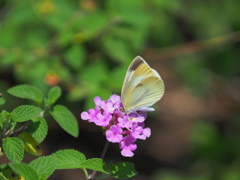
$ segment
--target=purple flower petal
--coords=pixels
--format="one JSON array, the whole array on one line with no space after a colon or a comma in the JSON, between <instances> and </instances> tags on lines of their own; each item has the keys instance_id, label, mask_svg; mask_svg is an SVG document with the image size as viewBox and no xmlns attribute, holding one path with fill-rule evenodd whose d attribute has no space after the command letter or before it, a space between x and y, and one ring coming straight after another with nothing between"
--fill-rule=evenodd
<instances>
[{"instance_id":1,"label":"purple flower petal","mask_svg":"<svg viewBox=\"0 0 240 180\"><path fill-rule=\"evenodd\" d=\"M118 126L122 127L123 128L129 128L131 126L128 116L124 115L123 117L119 117L118 120Z\"/></svg>"},{"instance_id":2,"label":"purple flower petal","mask_svg":"<svg viewBox=\"0 0 240 180\"><path fill-rule=\"evenodd\" d=\"M107 104L102 105L103 110L109 113L113 113L115 109L113 105L113 103L109 102L105 103Z\"/></svg>"},{"instance_id":3,"label":"purple flower petal","mask_svg":"<svg viewBox=\"0 0 240 180\"><path fill-rule=\"evenodd\" d=\"M96 117L95 124L99 126L105 127L108 126L110 121L111 121L112 117L113 116L109 114L104 112L104 114L98 113Z\"/></svg>"},{"instance_id":4,"label":"purple flower petal","mask_svg":"<svg viewBox=\"0 0 240 180\"><path fill-rule=\"evenodd\" d=\"M97 106L101 106L102 102L101 98L98 96L94 98L94 101Z\"/></svg>"},{"instance_id":5,"label":"purple flower petal","mask_svg":"<svg viewBox=\"0 0 240 180\"><path fill-rule=\"evenodd\" d=\"M151 132L150 128L145 128L144 130L144 126L134 125L136 126L133 126L131 134L134 138L139 139L145 140L148 136L149 138L151 134Z\"/></svg>"},{"instance_id":6,"label":"purple flower petal","mask_svg":"<svg viewBox=\"0 0 240 180\"><path fill-rule=\"evenodd\" d=\"M143 110L138 110L137 112L131 111L131 113L127 113L127 112L123 110L123 106L121 101L121 97L117 95L111 95L109 99L105 101L98 97L94 97L95 109L90 109L81 113L81 118L84 120L88 120L89 122L93 122L97 125L105 128L106 130L106 137L108 141L115 143L119 143L122 155L127 157L131 157L134 155L133 151L137 150L137 146L134 142L138 139L145 139L151 135L151 131L150 128L145 128L144 122L147 117L145 110L152 110L152 108L147 108Z\"/></svg>"},{"instance_id":7,"label":"purple flower petal","mask_svg":"<svg viewBox=\"0 0 240 180\"><path fill-rule=\"evenodd\" d=\"M127 136L121 141L120 146L121 150L122 148L121 154L126 157L131 157L135 154L131 151L135 151L137 149L137 145L133 143L136 141L134 140L136 139L131 136Z\"/></svg>"},{"instance_id":8,"label":"purple flower petal","mask_svg":"<svg viewBox=\"0 0 240 180\"><path fill-rule=\"evenodd\" d=\"M84 112L81 113L81 118L84 120L88 120L89 118L89 114L88 113L84 111Z\"/></svg>"},{"instance_id":9,"label":"purple flower petal","mask_svg":"<svg viewBox=\"0 0 240 180\"><path fill-rule=\"evenodd\" d=\"M146 137L150 137L151 133L151 129L149 128L145 128L143 131L143 135Z\"/></svg>"},{"instance_id":10,"label":"purple flower petal","mask_svg":"<svg viewBox=\"0 0 240 180\"><path fill-rule=\"evenodd\" d=\"M114 143L118 142L118 143L122 140L123 136L121 135L122 133L122 129L116 125L112 125L114 126L111 126L109 130L106 131L106 136L107 140Z\"/></svg>"},{"instance_id":11,"label":"purple flower petal","mask_svg":"<svg viewBox=\"0 0 240 180\"><path fill-rule=\"evenodd\" d=\"M132 131L131 135L135 138L138 139L136 138L141 139L141 136L143 132L143 128L140 126L137 127L132 129Z\"/></svg>"},{"instance_id":12,"label":"purple flower petal","mask_svg":"<svg viewBox=\"0 0 240 180\"><path fill-rule=\"evenodd\" d=\"M141 114L136 113L132 113L128 114L129 117L131 121L138 122L144 122L146 118L143 113L142 111Z\"/></svg>"},{"instance_id":13,"label":"purple flower petal","mask_svg":"<svg viewBox=\"0 0 240 180\"><path fill-rule=\"evenodd\" d=\"M113 103L115 104L116 103L121 102L121 97L117 95L114 95L114 94L110 96L109 100Z\"/></svg>"},{"instance_id":14,"label":"purple flower petal","mask_svg":"<svg viewBox=\"0 0 240 180\"><path fill-rule=\"evenodd\" d=\"M123 148L121 152L122 156L128 157L131 157L135 154L128 148L124 148L124 150Z\"/></svg>"},{"instance_id":15,"label":"purple flower petal","mask_svg":"<svg viewBox=\"0 0 240 180\"><path fill-rule=\"evenodd\" d=\"M96 116L98 113L98 111L94 109L89 109L88 114L89 112L89 122L94 122L96 120Z\"/></svg>"}]
</instances>

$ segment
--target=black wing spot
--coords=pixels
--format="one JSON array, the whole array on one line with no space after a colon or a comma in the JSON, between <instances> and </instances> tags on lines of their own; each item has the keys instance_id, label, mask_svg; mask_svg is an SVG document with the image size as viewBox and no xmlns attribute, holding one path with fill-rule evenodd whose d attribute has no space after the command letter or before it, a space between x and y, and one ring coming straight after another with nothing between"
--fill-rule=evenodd
<instances>
[{"instance_id":1,"label":"black wing spot","mask_svg":"<svg viewBox=\"0 0 240 180\"><path fill-rule=\"evenodd\" d=\"M140 83L135 87L138 88L136 87L140 87L144 84Z\"/></svg>"},{"instance_id":2,"label":"black wing spot","mask_svg":"<svg viewBox=\"0 0 240 180\"><path fill-rule=\"evenodd\" d=\"M134 63L134 65L133 63L131 67L130 70L134 71L135 70L142 64L142 60L140 59L136 60Z\"/></svg>"}]
</instances>

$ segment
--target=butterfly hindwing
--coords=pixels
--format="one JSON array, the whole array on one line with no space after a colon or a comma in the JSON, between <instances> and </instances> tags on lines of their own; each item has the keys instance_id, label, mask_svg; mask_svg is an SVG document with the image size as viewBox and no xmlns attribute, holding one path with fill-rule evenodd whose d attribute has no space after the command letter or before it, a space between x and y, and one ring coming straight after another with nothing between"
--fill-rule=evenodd
<instances>
[{"instance_id":1,"label":"butterfly hindwing","mask_svg":"<svg viewBox=\"0 0 240 180\"><path fill-rule=\"evenodd\" d=\"M132 90L131 95L130 93L131 98L127 99L125 107L126 109L130 109L134 111L144 109L151 106L155 103L160 100L163 94L164 88L164 86L162 82L159 78L155 77L149 77L147 78L142 80L139 85Z\"/></svg>"}]
</instances>

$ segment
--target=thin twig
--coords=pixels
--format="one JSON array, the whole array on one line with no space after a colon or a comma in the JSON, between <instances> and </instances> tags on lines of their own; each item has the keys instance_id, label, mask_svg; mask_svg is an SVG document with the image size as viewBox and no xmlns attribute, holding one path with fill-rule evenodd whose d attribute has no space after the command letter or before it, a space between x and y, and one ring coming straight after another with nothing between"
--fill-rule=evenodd
<instances>
[{"instance_id":1,"label":"thin twig","mask_svg":"<svg viewBox=\"0 0 240 180\"><path fill-rule=\"evenodd\" d=\"M166 60L182 56L188 54L193 54L217 48L222 47L239 42L240 42L240 31L236 31L231 33L219 36L213 37L206 39L189 42L178 45L171 46L159 48L148 48L146 51L146 55L149 54L151 55L151 60L153 61Z\"/></svg>"},{"instance_id":2,"label":"thin twig","mask_svg":"<svg viewBox=\"0 0 240 180\"><path fill-rule=\"evenodd\" d=\"M22 132L22 131L26 129L31 122L32 121L27 121L27 122L22 125L24 126L22 126L14 132L10 135L12 136L16 136Z\"/></svg>"}]
</instances>

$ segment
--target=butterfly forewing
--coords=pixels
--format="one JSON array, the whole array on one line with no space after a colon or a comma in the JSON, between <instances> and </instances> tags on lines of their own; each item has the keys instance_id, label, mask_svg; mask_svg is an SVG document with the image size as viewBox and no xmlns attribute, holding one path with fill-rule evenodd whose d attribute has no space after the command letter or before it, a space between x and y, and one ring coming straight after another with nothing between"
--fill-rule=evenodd
<instances>
[{"instance_id":1,"label":"butterfly forewing","mask_svg":"<svg viewBox=\"0 0 240 180\"><path fill-rule=\"evenodd\" d=\"M125 97L125 92L127 92L131 91L144 79L151 76L154 76L154 73L144 60L139 56L137 56L132 62L129 66L124 82L122 89L121 96L121 97ZM160 77L159 74L158 76Z\"/></svg>"},{"instance_id":2,"label":"butterfly forewing","mask_svg":"<svg viewBox=\"0 0 240 180\"><path fill-rule=\"evenodd\" d=\"M140 110L142 109L147 108L155 103L159 100L160 100L164 92L164 85L162 80L158 73L153 69L139 56L137 56L130 65L127 72L124 82L121 94L122 102L125 110L128 111L133 111Z\"/></svg>"}]
</instances>

